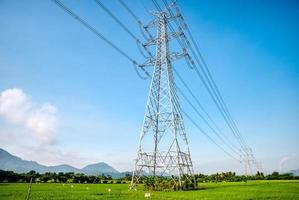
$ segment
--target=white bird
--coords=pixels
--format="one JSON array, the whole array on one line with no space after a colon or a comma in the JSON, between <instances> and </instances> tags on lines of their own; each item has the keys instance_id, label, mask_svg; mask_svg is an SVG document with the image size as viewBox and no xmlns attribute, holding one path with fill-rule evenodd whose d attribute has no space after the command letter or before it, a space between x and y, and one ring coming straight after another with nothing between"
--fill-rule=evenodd
<instances>
[{"instance_id":1,"label":"white bird","mask_svg":"<svg viewBox=\"0 0 299 200\"><path fill-rule=\"evenodd\" d=\"M151 197L151 193L145 193L144 197L146 198L150 198Z\"/></svg>"}]
</instances>

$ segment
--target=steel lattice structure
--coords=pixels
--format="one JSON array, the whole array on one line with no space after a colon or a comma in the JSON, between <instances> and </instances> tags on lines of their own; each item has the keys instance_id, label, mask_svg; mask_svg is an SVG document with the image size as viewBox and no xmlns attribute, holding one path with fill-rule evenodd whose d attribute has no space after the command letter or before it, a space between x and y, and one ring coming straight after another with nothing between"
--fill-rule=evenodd
<instances>
[{"instance_id":1,"label":"steel lattice structure","mask_svg":"<svg viewBox=\"0 0 299 200\"><path fill-rule=\"evenodd\" d=\"M171 176L177 186L181 186L182 180L193 175L193 168L185 129L178 97L176 91L172 69L172 61L186 56L186 52L180 53L170 53L169 48L169 41L176 37L180 37L180 33L172 33L168 32L168 24L171 19L166 12L155 12L156 19L148 25L157 28L157 37L148 41L145 45L156 45L156 58L148 60L144 65L154 65L154 69L143 123L140 138L135 165L135 169L132 177L131 188L135 187L142 175L147 175L155 177L160 176Z\"/></svg>"},{"instance_id":2,"label":"steel lattice structure","mask_svg":"<svg viewBox=\"0 0 299 200\"><path fill-rule=\"evenodd\" d=\"M263 171L251 149L242 136L225 103L213 78L197 44L180 11L180 9L174 0L169 4L164 0L165 9L163 11L156 0L151 0L159 12L154 12L156 19L145 27L141 21L126 4L123 0L119 0L121 4L139 25L143 37L148 40L145 44L142 44L138 37L111 11L99 0L94 0L116 23L134 39L141 54L145 57L151 56L145 63L140 65L129 53L125 51L65 5L59 0L52 0L55 4L72 17L79 23L106 43L135 66L135 69L140 78L145 79L150 76L144 66L154 66L154 72L152 78L148 100L137 155L131 186L134 187L138 181L140 176L145 174L155 176L166 175L172 175L175 184L181 185L183 178L187 177L193 173L191 158L181 112L205 135L219 148L230 157L245 165L245 175L253 173L253 166L259 171ZM201 104L190 88L174 69L176 75L201 109L209 120L205 119L189 99L184 94L180 88L176 88L180 94L213 132L233 153L228 152L211 137L185 112L181 111L176 91L172 69L172 61L184 57L189 68L193 70L202 82L240 147L235 146L219 128ZM169 41L175 38L178 42L183 53L173 53L169 51ZM154 58L151 51L147 47L152 45L156 45L156 57ZM155 39L147 28L156 28L158 33ZM176 32L169 21L174 19L175 26L180 32ZM233 154L237 154L240 159L236 158ZM139 73L139 68L144 73ZM168 33L168 27L172 31ZM175 12L171 9L174 8Z\"/></svg>"}]
</instances>

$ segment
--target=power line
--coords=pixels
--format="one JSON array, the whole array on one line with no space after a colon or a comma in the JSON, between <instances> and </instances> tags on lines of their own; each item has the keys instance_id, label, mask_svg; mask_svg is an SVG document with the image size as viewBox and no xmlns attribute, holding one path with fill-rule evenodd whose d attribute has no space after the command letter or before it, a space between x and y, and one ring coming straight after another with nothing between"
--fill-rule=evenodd
<instances>
[{"instance_id":1,"label":"power line","mask_svg":"<svg viewBox=\"0 0 299 200\"><path fill-rule=\"evenodd\" d=\"M220 129L217 125L204 108L199 101L190 88L183 79L174 67L173 71L174 71L176 75L183 84L184 86L191 95L197 104L205 114L212 123L217 130L217 132L210 124L200 113L197 109L183 92L183 91L178 88L181 94L196 112L203 120L216 135L225 143L236 153L238 154L238 152L234 149L238 149L227 137Z\"/></svg>"},{"instance_id":2,"label":"power line","mask_svg":"<svg viewBox=\"0 0 299 200\"><path fill-rule=\"evenodd\" d=\"M226 142L213 128L209 123L199 112L191 102L183 93L178 87L178 90L183 96L191 106L200 116L204 121L213 131L226 145L228 145L231 150L238 154L238 152L229 145ZM136 21L140 22L140 21L137 17L127 5L124 5L125 7L130 13ZM192 95L195 99L196 98L190 89L186 84L180 76L181 81L184 83L185 87L187 86L189 93L190 91ZM208 114L201 105L197 99L197 104L198 102L202 110L210 117ZM125 3L121 0L118 0L123 4ZM174 70L177 75L179 75L175 70ZM97 2L100 0L96 0ZM157 6L159 5L157 4L156 4Z\"/></svg>"},{"instance_id":3,"label":"power line","mask_svg":"<svg viewBox=\"0 0 299 200\"><path fill-rule=\"evenodd\" d=\"M194 65L193 69L197 72L196 73L204 85L211 97L213 101L217 107L220 113L223 117L225 121L231 130L234 134L238 141L240 142L238 139L238 135L231 124L224 110L219 102L220 101L217 95L215 95L215 93L214 89L211 84L208 78L205 73L203 73L203 77L197 67L198 66L194 64L193 67ZM195 57L195 59L199 67L203 70L200 62L193 48L190 44L188 40L186 38L186 43L189 44L189 47L192 53ZM160 11L162 11L162 10L159 4L158 4L156 0L152 0L152 1L156 8ZM184 45L184 41L183 43L180 38L176 38L180 46L184 49L185 49ZM166 4L167 9L172 17L175 18L176 18L168 6ZM169 27L174 33L174 29L171 24L168 24ZM181 30L183 30L177 22L176 19L174 21ZM242 146L241 142L240 145Z\"/></svg>"},{"instance_id":4,"label":"power line","mask_svg":"<svg viewBox=\"0 0 299 200\"><path fill-rule=\"evenodd\" d=\"M135 20L138 24L144 37L148 40L149 38L144 34L144 30L146 33L150 38L151 39L153 39L154 38L151 33L147 30L141 21L134 13L129 7L123 0L119 0L120 3L124 8Z\"/></svg>"},{"instance_id":5,"label":"power line","mask_svg":"<svg viewBox=\"0 0 299 200\"><path fill-rule=\"evenodd\" d=\"M136 42L139 46L143 46L142 47L151 57L153 56L151 52L145 47L147 46L142 45L140 41L137 36L130 31L128 27L117 18L103 3L99 0L95 0L95 1L97 4L98 5L112 18L113 18L113 20L125 30ZM140 52L144 55L142 52L142 51Z\"/></svg>"},{"instance_id":6,"label":"power line","mask_svg":"<svg viewBox=\"0 0 299 200\"><path fill-rule=\"evenodd\" d=\"M197 74L203 83L211 97L224 119L227 124L235 136L238 142L240 143L241 147L245 144L244 143L241 137L239 132L236 129L229 116L228 112L224 107L221 101L221 99L216 91L213 84L211 84L210 78L206 73L202 66L200 61L196 54L196 53L190 43L185 36L185 38L186 42L195 58L196 61L198 65L201 69L203 73L203 77L201 74L198 69L196 65L194 65L194 68ZM175 18L175 17L172 11L165 0L162 0L170 15L174 18ZM157 9L161 10L161 8L157 2L155 1L157 0L152 0ZM175 20L175 24L179 27L182 32L184 30L183 29L179 23ZM169 25L171 29L173 29L170 23ZM186 24L187 23L184 23L186 28L188 28ZM182 47L183 49L183 47L180 42L179 42ZM180 16L182 17L181 13Z\"/></svg>"},{"instance_id":7,"label":"power line","mask_svg":"<svg viewBox=\"0 0 299 200\"><path fill-rule=\"evenodd\" d=\"M235 157L228 152L222 147L214 140L196 123L194 119L189 116L186 112L182 110L182 112L194 125L195 126L207 137L219 148L226 154L232 158L238 161L239 162L241 161Z\"/></svg>"},{"instance_id":8,"label":"power line","mask_svg":"<svg viewBox=\"0 0 299 200\"><path fill-rule=\"evenodd\" d=\"M214 130L209 124L202 116L194 106L186 97L182 92L180 92L182 95L187 101L191 106L200 116L207 124L212 130ZM152 1L157 9L161 11L162 11L161 7L160 6L157 2L156 0L152 0ZM219 148L219 146L204 130L200 128L201 131L205 133L205 135L209 137L215 145L216 144ZM181 46L183 48L184 48L182 44L182 43L179 38L176 38ZM225 150L221 147L220 147L225 153L230 155L231 157L231 154L230 154ZM174 30L172 26L170 25L172 24L168 24L171 30L174 32ZM219 136L219 134L215 131L214 133L219 137L221 138L221 136ZM183 112L189 119L191 117L188 115L184 112ZM196 121L190 120L194 123ZM233 151L235 152L234 148ZM235 159L237 158L232 157ZM177 90L180 91L182 90ZM238 158L237 160L239 161ZM196 126L198 126L197 124Z\"/></svg>"},{"instance_id":9,"label":"power line","mask_svg":"<svg viewBox=\"0 0 299 200\"><path fill-rule=\"evenodd\" d=\"M134 64L137 64L137 62L122 50L112 42L109 40L93 27L86 22L86 21L81 18L71 10L63 4L62 3L61 1L57 0L51 0L55 3L66 12L76 20L79 22L88 29L92 32L98 37L103 40L108 44L122 55L129 60Z\"/></svg>"},{"instance_id":10,"label":"power line","mask_svg":"<svg viewBox=\"0 0 299 200\"><path fill-rule=\"evenodd\" d=\"M213 94L213 88L209 82L210 81L206 82L207 76L205 76L203 77L196 66L195 64L194 66L194 70L195 68L196 73L199 77L203 83L211 97L214 102L219 110L221 114L225 120L229 127L237 138L237 133L235 133L235 131L233 127L228 120L224 110L221 107L221 103L219 106L219 99L217 99L217 96ZM191 50L191 51L195 57L198 65L201 67L201 66L200 62L195 53L195 52L190 44L189 46ZM156 8L160 11L162 11L162 9L156 0L152 0L152 2ZM176 38L180 46L184 49L185 49L184 45L184 41L183 43L180 38ZM171 24L168 24L168 25L172 32L175 32L174 29ZM177 17L172 14L174 13L170 13L173 18L175 18ZM169 9L167 5L167 9ZM177 26L181 26L179 25L177 24ZM238 138L237 141L239 141ZM176 20L175 22L177 23ZM188 40L187 43L188 45ZM181 29L182 31L182 28ZM242 145L241 146L242 148Z\"/></svg>"},{"instance_id":11,"label":"power line","mask_svg":"<svg viewBox=\"0 0 299 200\"><path fill-rule=\"evenodd\" d=\"M218 131L221 132L220 128L217 125L212 118L204 108L203 106L198 99L194 94L190 88L180 75L174 67L173 71L174 71L176 75L183 84L184 86L191 95L200 108L205 114L213 124Z\"/></svg>"},{"instance_id":12,"label":"power line","mask_svg":"<svg viewBox=\"0 0 299 200\"><path fill-rule=\"evenodd\" d=\"M171 9L170 8L167 4L165 0L162 0L170 14L175 20L174 21L178 27L183 33L184 38L186 43L191 50L192 53L195 57L197 63L202 71L204 77L202 77L202 76L198 69L196 65L194 65L193 69L195 69L196 73L202 81L209 93L228 126L232 132L235 137L237 141L240 145L241 149L247 158L245 159L249 160L248 153L248 146L245 142L245 141L236 125L235 121L232 119L231 115L228 110L227 106L224 101L214 80L211 75L210 71L208 71L208 68L206 63L204 62L203 57L200 53L198 46L196 46L196 50L200 55L200 57L203 61L204 68L202 65L197 56L195 51L188 40L183 31L183 29L180 24L176 21L176 18L180 15L182 19L183 19L181 14L174 16ZM190 30L186 28L188 28L188 27L184 21L183 26L187 30L189 35L191 35L192 39L193 45L197 45L195 42ZM157 0L152 0L152 1L157 9L161 11L161 7L159 5L156 1ZM179 37L179 39L177 39L179 43L184 50L185 46L182 45L182 43ZM192 61L192 59L188 53L187 54L189 59ZM169 27L172 31L173 29L170 23ZM179 12L179 8L177 6L177 12ZM251 154L252 155L252 159L255 159L253 155ZM187 62L188 66L190 65ZM175 4L175 2L172 3ZM207 83L205 81L206 79Z\"/></svg>"},{"instance_id":13,"label":"power line","mask_svg":"<svg viewBox=\"0 0 299 200\"><path fill-rule=\"evenodd\" d=\"M194 47L201 60L201 63L199 62L197 57L192 47L189 42L187 40L187 44L189 43L189 46L192 52L196 59L196 60L209 84L217 100L221 107L221 110L225 111L224 112L220 111L222 115L225 114L225 116L223 116L225 120L225 121L229 121L228 125L234 134L241 147L241 149L247 156L248 154L249 149L250 150L252 161L253 163L257 163L253 154L251 150L246 143L246 142L240 131L237 126L236 123L232 117L224 100L212 76L208 66L204 59L194 38L189 28L185 22L183 16L179 13L181 21L182 21L183 27L188 30L187 31L191 39L191 41ZM165 5L165 7L169 10L171 15L173 15L171 10L168 6L166 0L162 0ZM178 6L176 6L177 12L180 12ZM172 1L172 4L176 5L176 1ZM175 21L179 28L181 26ZM246 160L249 160L248 156ZM199 73L196 69L197 73L198 74Z\"/></svg>"},{"instance_id":14,"label":"power line","mask_svg":"<svg viewBox=\"0 0 299 200\"><path fill-rule=\"evenodd\" d=\"M98 5L112 18L128 33L132 38L139 42L140 42L138 38L118 19L109 9L105 6L104 5L100 0L95 0L95 1L97 4Z\"/></svg>"},{"instance_id":15,"label":"power line","mask_svg":"<svg viewBox=\"0 0 299 200\"><path fill-rule=\"evenodd\" d=\"M123 7L127 10L136 21L141 23L141 21L139 19L134 13L127 5L123 0L119 0L119 1Z\"/></svg>"},{"instance_id":16,"label":"power line","mask_svg":"<svg viewBox=\"0 0 299 200\"><path fill-rule=\"evenodd\" d=\"M178 109L195 125L207 138L211 140L212 144L213 143L226 154L232 158L238 161L238 162L242 162L241 161L227 151L220 145L205 131L196 123L194 119L189 116L191 115L189 115L181 109L182 108L178 105L180 107L176 108ZM176 95L175 94L174 90L178 90L181 94L183 94L182 92L174 82L171 88L171 90L172 96L173 94L175 99L178 103L178 96ZM239 156L241 155L234 151ZM184 98L186 98L185 96L184 94Z\"/></svg>"},{"instance_id":17,"label":"power line","mask_svg":"<svg viewBox=\"0 0 299 200\"><path fill-rule=\"evenodd\" d=\"M209 123L200 113L197 109L188 98L182 91L183 90L180 90L177 86L177 88L179 92L187 102L198 115L207 125L218 138L228 147L235 153L239 155L240 156L239 152L236 151L231 145L226 142L223 138Z\"/></svg>"},{"instance_id":18,"label":"power line","mask_svg":"<svg viewBox=\"0 0 299 200\"><path fill-rule=\"evenodd\" d=\"M220 103L221 107L223 108L224 112L231 124L233 129L234 129L237 134L237 137L239 137L241 143L246 144L245 141L236 125L235 121L233 120L225 102L224 101L222 96L212 76L208 66L203 57L199 49L198 45L195 40L188 26L185 22L183 17L181 14L181 20L183 20L183 23L186 30L191 39L191 41L202 62L202 66L205 68L201 68L203 73L206 78L207 76L207 80L211 86L212 89L216 97ZM165 0L162 1L165 3ZM179 9L178 6L177 9Z\"/></svg>"},{"instance_id":19,"label":"power line","mask_svg":"<svg viewBox=\"0 0 299 200\"><path fill-rule=\"evenodd\" d=\"M183 93L178 87L176 87L178 90L188 102L192 107L201 117L208 125L221 140L234 152L238 154L238 152L226 143L224 139L215 131L207 121L199 112L191 102ZM199 130L205 134L212 142L228 155L234 159L238 161L239 161L238 159L233 156L222 147L213 139L201 128L199 126L191 117L184 112L183 112L195 125ZM127 5L121 0L119 0L121 3L132 16L137 22L141 22L140 21L137 17ZM158 9L161 9L158 4L155 0L153 0L153 2L155 5L156 6L160 8ZM173 31L174 29L172 28L172 32Z\"/></svg>"},{"instance_id":20,"label":"power line","mask_svg":"<svg viewBox=\"0 0 299 200\"><path fill-rule=\"evenodd\" d=\"M97 30L76 14L70 9L64 5L61 1L57 0L51 0L86 28L92 32L98 37L104 41L122 55L134 64L134 66L139 66L149 78L150 76L146 70L142 67L130 56L126 52L119 48L116 44L109 40ZM231 117L230 113L227 114L228 110L226 105L223 100L219 91L209 71L207 75L203 69L205 80L201 75L196 66L195 70L200 76L205 85L217 106L218 106L219 101L222 108L223 109L217 108L226 114L224 114L232 124L233 129L237 129L238 133L240 134L237 128L235 123ZM140 40L129 30L127 26L123 23L107 8L102 4L100 0L95 0L98 5L106 12L139 44L141 44ZM183 93L180 89L179 90L182 95L197 113L207 124L220 139L229 147L235 152L237 152L231 147L230 147L200 113L187 97ZM199 130L205 134L211 141L226 153L226 154L235 159L238 160L217 143L187 114L183 110L183 112ZM141 22L137 17L123 1L119 0L126 9L143 28L147 33L151 37L152 37L148 30L143 26ZM203 108L196 97L195 97L190 88L187 87L192 96L200 106L201 108L210 119L217 128L216 124L208 114ZM158 7L161 11L161 8L156 0L152 0L156 7ZM179 43L183 49L185 49L182 40L178 39ZM143 44L142 47L146 50L148 54L152 56L151 52L147 50ZM173 27L169 23L170 28L174 32ZM208 70L208 67L204 63L204 67ZM208 81L208 85L206 85L205 78ZM198 66L201 66L197 58ZM210 87L214 94L211 94ZM188 28L189 36L191 33ZM214 95L217 97L217 101L216 101ZM193 53L196 58L196 55L193 51ZM192 42L194 43L192 35ZM203 60L202 56L199 57ZM192 47L190 44L191 49L192 51ZM166 2L163 0L164 4ZM197 51L199 51L197 46ZM184 82L182 83L186 86ZM243 140L243 138L240 139Z\"/></svg>"},{"instance_id":21,"label":"power line","mask_svg":"<svg viewBox=\"0 0 299 200\"><path fill-rule=\"evenodd\" d=\"M134 66L140 66L136 61L121 49L115 44L109 40L103 35L93 27L84 20L81 18L70 9L61 2L62 1L56 0L52 0L52 2L53 2L57 5L63 10L71 16L80 23L86 28L96 35L99 38L105 42L119 53L130 61L131 61ZM142 67L139 68L148 76L150 76L146 70Z\"/></svg>"}]
</instances>

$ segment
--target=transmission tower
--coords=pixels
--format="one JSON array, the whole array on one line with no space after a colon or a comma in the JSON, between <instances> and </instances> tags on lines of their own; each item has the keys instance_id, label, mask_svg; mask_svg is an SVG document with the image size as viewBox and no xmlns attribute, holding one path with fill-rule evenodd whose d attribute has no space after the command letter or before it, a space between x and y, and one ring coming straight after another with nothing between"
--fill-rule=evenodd
<instances>
[{"instance_id":1,"label":"transmission tower","mask_svg":"<svg viewBox=\"0 0 299 200\"><path fill-rule=\"evenodd\" d=\"M254 175L255 170L253 169L256 169L256 171L259 171L260 168L257 163L252 152L251 148L248 146L244 146L243 149L243 154L241 151L241 162L244 166L244 173L247 177L248 176Z\"/></svg>"},{"instance_id":2,"label":"transmission tower","mask_svg":"<svg viewBox=\"0 0 299 200\"><path fill-rule=\"evenodd\" d=\"M157 28L157 37L147 41L146 45L156 45L156 57L145 62L144 66L154 66L146 108L139 144L137 152L137 157L131 183L131 188L134 188L139 181L141 176L147 175L156 178L159 176L168 176L172 178L174 186L181 187L183 181L190 180L190 176L193 175L193 168L186 133L176 90L172 68L172 61L186 56L186 50L181 53L171 53L169 50L169 41L177 37L181 37L181 34L176 32L168 32L168 22L174 18L165 12L154 12L155 20L149 23L148 28Z\"/></svg>"}]
</instances>

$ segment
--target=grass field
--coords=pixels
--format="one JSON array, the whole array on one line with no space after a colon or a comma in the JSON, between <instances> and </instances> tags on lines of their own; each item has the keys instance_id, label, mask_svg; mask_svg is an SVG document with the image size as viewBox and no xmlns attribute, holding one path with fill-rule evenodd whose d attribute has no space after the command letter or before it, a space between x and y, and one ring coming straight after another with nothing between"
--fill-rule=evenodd
<instances>
[{"instance_id":1,"label":"grass field","mask_svg":"<svg viewBox=\"0 0 299 200\"><path fill-rule=\"evenodd\" d=\"M246 183L200 183L200 190L194 191L161 192L151 192L151 199L168 200L181 199L187 200L192 199L215 200L242 199L246 200L261 199L275 199L288 200L299 199L299 181L250 181ZM142 190L142 186L136 191L128 191L128 185L124 184L67 184L43 183L41 184L33 184L31 198L32 200L67 199L81 200L88 199L125 199L123 200L145 199L144 196L145 191ZM13 200L25 199L28 187L28 184L18 183L9 183L5 184L0 184L0 199ZM109 187L111 190L110 194L108 191Z\"/></svg>"}]
</instances>

